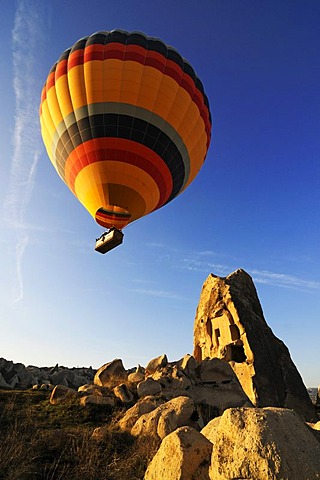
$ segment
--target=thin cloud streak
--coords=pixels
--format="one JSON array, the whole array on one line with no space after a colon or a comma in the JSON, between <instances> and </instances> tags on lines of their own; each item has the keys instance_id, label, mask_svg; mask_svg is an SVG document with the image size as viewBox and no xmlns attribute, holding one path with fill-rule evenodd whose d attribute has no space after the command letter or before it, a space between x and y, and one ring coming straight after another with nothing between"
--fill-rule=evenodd
<instances>
[{"instance_id":1,"label":"thin cloud streak","mask_svg":"<svg viewBox=\"0 0 320 480\"><path fill-rule=\"evenodd\" d=\"M44 2L22 0L17 3L14 25L12 34L13 74L13 83L15 98L15 122L13 138L13 154L11 160L10 178L8 184L8 191L4 203L4 217L8 226L16 231L17 241L15 252L15 276L19 291L14 302L23 300L23 285L22 262L25 251L29 242L28 234L21 232L28 230L25 220L28 207L33 193L38 163L42 148L39 131L38 118L39 93L41 89L40 77L37 73L38 56L42 46L45 33L43 9Z\"/></svg>"},{"instance_id":2,"label":"thin cloud streak","mask_svg":"<svg viewBox=\"0 0 320 480\"><path fill-rule=\"evenodd\" d=\"M208 259L213 256L226 259L227 255L212 251L204 251L183 253L177 254L177 250L168 247L162 246L168 253L160 259L164 262L164 258L175 268L197 272L202 272L207 275L210 273L224 277L230 274L235 268L232 266L222 263L214 263ZM276 287L295 289L301 291L311 291L320 290L320 282L310 280L284 273L273 272L266 270L260 270L255 268L251 269L247 268L247 272L251 275L255 283L268 285ZM235 260L231 261L234 265ZM171 251L171 255L167 254Z\"/></svg>"},{"instance_id":3,"label":"thin cloud streak","mask_svg":"<svg viewBox=\"0 0 320 480\"><path fill-rule=\"evenodd\" d=\"M320 282L313 281L311 280L307 280L287 274L270 272L268 271L252 270L249 272L257 283L267 284L282 287L293 288L303 290L320 290Z\"/></svg>"},{"instance_id":4,"label":"thin cloud streak","mask_svg":"<svg viewBox=\"0 0 320 480\"><path fill-rule=\"evenodd\" d=\"M169 299L178 300L183 300L183 298L182 297L171 292L160 290L140 289L132 289L129 291L143 295L152 296Z\"/></svg>"},{"instance_id":5,"label":"thin cloud streak","mask_svg":"<svg viewBox=\"0 0 320 480\"><path fill-rule=\"evenodd\" d=\"M15 303L17 303L23 299L24 295L23 277L22 274L22 262L23 256L29 240L27 235L26 235L21 238L16 247L16 264L17 286L18 292L15 296L14 304Z\"/></svg>"}]
</instances>

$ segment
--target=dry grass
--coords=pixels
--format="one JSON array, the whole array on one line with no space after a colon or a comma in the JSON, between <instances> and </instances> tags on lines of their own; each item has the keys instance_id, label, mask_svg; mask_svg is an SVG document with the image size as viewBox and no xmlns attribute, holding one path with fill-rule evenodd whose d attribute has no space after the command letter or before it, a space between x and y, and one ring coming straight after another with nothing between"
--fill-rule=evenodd
<instances>
[{"instance_id":1,"label":"dry grass","mask_svg":"<svg viewBox=\"0 0 320 480\"><path fill-rule=\"evenodd\" d=\"M143 479L147 465L157 450L160 443L153 439L144 437L136 439L130 435L119 431L116 425L116 420L122 412L108 407L80 407L77 401L72 401L67 404L52 406L49 402L49 394L45 392L4 391L0 389L0 480L121 480L125 479L136 480ZM105 440L98 443L91 439L91 433L97 426L107 426Z\"/></svg>"}]
</instances>

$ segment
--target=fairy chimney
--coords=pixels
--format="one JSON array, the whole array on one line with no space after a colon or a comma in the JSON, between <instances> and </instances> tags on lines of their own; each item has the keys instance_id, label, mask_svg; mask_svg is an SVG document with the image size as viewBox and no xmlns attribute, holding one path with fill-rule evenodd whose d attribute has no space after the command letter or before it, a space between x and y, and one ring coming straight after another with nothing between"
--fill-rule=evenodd
<instances>
[{"instance_id":1,"label":"fairy chimney","mask_svg":"<svg viewBox=\"0 0 320 480\"><path fill-rule=\"evenodd\" d=\"M204 359L217 357L224 360L230 364L235 372L246 394L254 405L262 407L267 406L284 407L294 409L307 420L314 418L314 408L302 379L290 356L288 349L283 342L276 337L265 321L263 313L254 284L249 274L239 269L226 277L219 277L212 274L205 281L202 290L194 324L194 357L199 361Z\"/></svg>"}]
</instances>

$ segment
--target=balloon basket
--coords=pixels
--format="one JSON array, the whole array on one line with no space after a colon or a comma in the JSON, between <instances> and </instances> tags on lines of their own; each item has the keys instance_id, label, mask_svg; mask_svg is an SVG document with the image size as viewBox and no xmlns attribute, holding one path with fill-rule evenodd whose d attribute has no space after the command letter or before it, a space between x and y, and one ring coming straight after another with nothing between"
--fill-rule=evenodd
<instances>
[{"instance_id":1,"label":"balloon basket","mask_svg":"<svg viewBox=\"0 0 320 480\"><path fill-rule=\"evenodd\" d=\"M108 252L122 243L124 235L121 230L115 228L111 228L109 231L105 232L101 235L101 237L96 240L95 249L98 252L104 254Z\"/></svg>"}]
</instances>

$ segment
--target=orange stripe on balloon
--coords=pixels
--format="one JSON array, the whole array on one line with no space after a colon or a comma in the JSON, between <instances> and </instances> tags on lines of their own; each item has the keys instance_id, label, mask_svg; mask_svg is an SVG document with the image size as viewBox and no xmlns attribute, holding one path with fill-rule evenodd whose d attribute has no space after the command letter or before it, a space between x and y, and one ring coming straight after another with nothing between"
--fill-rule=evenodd
<instances>
[{"instance_id":1,"label":"orange stripe on balloon","mask_svg":"<svg viewBox=\"0 0 320 480\"><path fill-rule=\"evenodd\" d=\"M141 144L126 139L107 137L101 137L83 143L73 150L66 161L65 170L65 182L74 193L75 185L75 181L78 174L85 166L100 161L116 160L125 163L137 166L147 172L154 180L158 186L160 194L159 205L157 208L166 203L171 194L173 186L172 177L169 169L165 163L155 152Z\"/></svg>"},{"instance_id":2,"label":"orange stripe on balloon","mask_svg":"<svg viewBox=\"0 0 320 480\"><path fill-rule=\"evenodd\" d=\"M189 93L192 99L198 107L200 114L204 121L208 139L210 139L211 125L208 108L205 106L203 96L196 86L192 78L186 73L184 73L180 66L172 60L168 59L161 54L152 50L143 49L148 53L144 57L136 56L137 52L142 52L141 47L137 50L121 43L113 42L103 46L103 60L110 59L128 60L135 61L148 66L151 66L174 79L177 83ZM74 51L69 55L68 64L68 71L74 67L92 59L101 60L101 44L95 44L89 46L84 49L79 49ZM87 49L89 56L91 55L91 59L85 57ZM94 52L99 52L98 59Z\"/></svg>"}]
</instances>

